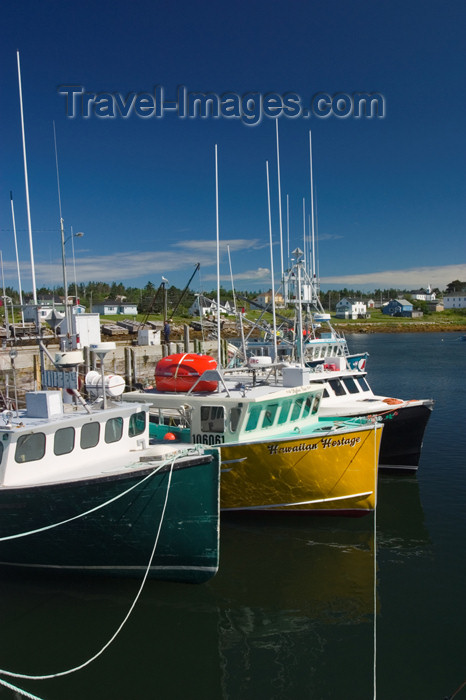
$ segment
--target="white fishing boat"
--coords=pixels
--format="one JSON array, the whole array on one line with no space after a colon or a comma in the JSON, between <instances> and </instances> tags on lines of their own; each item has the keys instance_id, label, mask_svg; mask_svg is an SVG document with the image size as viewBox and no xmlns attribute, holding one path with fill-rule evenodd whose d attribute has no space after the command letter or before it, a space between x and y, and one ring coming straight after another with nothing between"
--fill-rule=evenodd
<instances>
[{"instance_id":1,"label":"white fishing boat","mask_svg":"<svg viewBox=\"0 0 466 700\"><path fill-rule=\"evenodd\" d=\"M58 354L56 368L42 371L42 382L55 382L55 388L26 393L26 409L9 408L0 413L0 565L33 570L59 571L128 576L144 576L171 581L202 582L212 577L218 569L219 515L219 455L216 449L156 440L149 436L148 406L120 401L125 382L119 377L105 377L102 372L89 371L85 384L91 399L85 400L77 389L76 352ZM93 348L103 357L113 342Z\"/></svg>"},{"instance_id":2,"label":"white fishing boat","mask_svg":"<svg viewBox=\"0 0 466 700\"><path fill-rule=\"evenodd\" d=\"M304 379L313 386L322 388L320 415L326 418L342 419L346 417L373 418L384 424L379 461L379 466L382 470L414 472L418 469L421 454L423 437L434 403L432 399L403 399L374 393L369 384L367 374L367 352L351 354L344 336L333 329L330 315L323 311L312 277L307 273L302 251L298 249L294 251L294 264L287 274L286 286L288 302L296 306L294 325L288 331L288 337L283 338L283 333L276 339L271 329L268 339L243 341L239 339L230 342L230 366L241 366L245 354L248 362L254 357L265 357L276 363L281 370L291 363L301 360L308 370Z\"/></svg>"}]
</instances>

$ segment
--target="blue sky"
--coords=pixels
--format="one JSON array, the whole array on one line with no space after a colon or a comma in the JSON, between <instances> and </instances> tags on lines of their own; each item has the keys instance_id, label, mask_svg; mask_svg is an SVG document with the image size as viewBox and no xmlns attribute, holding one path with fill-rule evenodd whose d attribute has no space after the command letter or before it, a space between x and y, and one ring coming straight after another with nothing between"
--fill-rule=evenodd
<instances>
[{"instance_id":1,"label":"blue sky","mask_svg":"<svg viewBox=\"0 0 466 700\"><path fill-rule=\"evenodd\" d=\"M37 286L62 285L62 271L53 123L56 129L62 210L67 238L72 231L86 234L73 240L77 281L116 281L132 286L159 285L162 275L182 289L199 261L202 267L190 287L199 291L216 287L216 235L214 145L218 146L219 188L220 271L223 285L229 287L228 245L236 288L254 291L271 287L266 177L266 160L269 164L275 280L281 275L275 120L266 116L254 127L235 117L181 118L173 111L161 117L122 116L66 116L66 99L58 87L73 84L87 93L153 94L156 84L164 88L167 99L174 99L181 84L190 92L297 95L307 108L316 94L378 93L384 97L384 118L280 116L279 125L284 257L287 257L286 194L290 204L290 250L303 245L303 197L310 212L309 130L312 136L319 271L323 288L351 287L369 290L394 286L409 289L429 284L443 288L453 279L466 279L465 208L465 55L463 31L466 19L465 2L336 0L324 3L311 1L238 0L234 3L140 0L125 3L58 0L5 0L1 5L0 144L3 159L0 177L0 239L6 284L18 288L10 199L13 191L23 290L32 290L26 211L16 52L20 52L36 281ZM68 281L73 281L71 241L67 241Z\"/></svg>"}]
</instances>

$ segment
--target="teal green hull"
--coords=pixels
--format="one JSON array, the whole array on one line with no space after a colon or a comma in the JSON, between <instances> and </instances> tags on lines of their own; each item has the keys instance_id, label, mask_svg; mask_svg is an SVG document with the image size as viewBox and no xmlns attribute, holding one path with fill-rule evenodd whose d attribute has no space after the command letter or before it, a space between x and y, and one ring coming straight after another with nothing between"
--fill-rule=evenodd
<instances>
[{"instance_id":1,"label":"teal green hull","mask_svg":"<svg viewBox=\"0 0 466 700\"><path fill-rule=\"evenodd\" d=\"M155 553L149 571L149 577L162 580L201 583L211 578L217 572L219 559L219 457L215 454L192 457L189 462L176 464L173 470L166 508L163 514L170 474L170 464L155 474L153 466L139 471L61 484L0 490L0 538L36 530L42 532L0 542L0 564L52 571L56 570L114 575L143 577L149 565L160 522L163 517ZM105 503L109 504L95 512L54 528L42 529L79 515ZM133 486L134 490L112 502L107 503Z\"/></svg>"}]
</instances>

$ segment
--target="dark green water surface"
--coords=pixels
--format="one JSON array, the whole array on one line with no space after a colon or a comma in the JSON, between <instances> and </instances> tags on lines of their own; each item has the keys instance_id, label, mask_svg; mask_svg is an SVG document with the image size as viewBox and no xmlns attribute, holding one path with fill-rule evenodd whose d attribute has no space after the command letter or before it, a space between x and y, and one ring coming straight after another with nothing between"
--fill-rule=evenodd
<instances>
[{"instance_id":1,"label":"dark green water surface","mask_svg":"<svg viewBox=\"0 0 466 700\"><path fill-rule=\"evenodd\" d=\"M273 700L366 700L374 697L374 685L378 700L442 700L453 693L466 678L465 645L466 615L466 343L458 341L458 334L349 335L351 351L369 350L368 377L374 391L402 398L435 398L435 408L427 428L418 476L380 476L377 517L317 519L301 516L222 519L220 570L216 577L202 586L148 582L129 621L106 652L85 669L63 678L40 681L5 679L45 700L65 700ZM0 572L0 668L31 674L51 674L79 665L98 651L117 629L137 593L138 581L72 577L48 577ZM0 698L22 697L0 686ZM455 697L466 700L466 688ZM377 573L374 593L374 567Z\"/></svg>"}]
</instances>

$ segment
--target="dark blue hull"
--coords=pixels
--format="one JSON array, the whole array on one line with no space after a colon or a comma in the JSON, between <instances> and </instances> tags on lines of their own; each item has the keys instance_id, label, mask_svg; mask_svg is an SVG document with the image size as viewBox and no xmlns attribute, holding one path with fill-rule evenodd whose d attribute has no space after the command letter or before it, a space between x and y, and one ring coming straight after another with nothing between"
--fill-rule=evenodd
<instances>
[{"instance_id":1,"label":"dark blue hull","mask_svg":"<svg viewBox=\"0 0 466 700\"><path fill-rule=\"evenodd\" d=\"M385 471L417 471L420 459L424 433L432 411L432 402L421 405L404 407L399 411L394 405L393 410L389 411L381 416L384 427L382 437L379 460L379 469Z\"/></svg>"},{"instance_id":2,"label":"dark blue hull","mask_svg":"<svg viewBox=\"0 0 466 700\"><path fill-rule=\"evenodd\" d=\"M161 519L160 533L148 577L165 580L198 583L209 580L218 570L219 510L219 461L216 455L193 456L188 463L175 463L165 511L163 515L170 473L169 465L155 473L154 466L140 471L45 486L0 489L0 537L37 530L42 531L27 536L0 542L0 563L36 569L81 572L142 577L148 568ZM77 516L102 504L108 504L99 510L51 529L44 528ZM136 487L122 497L109 502L132 487Z\"/></svg>"}]
</instances>

